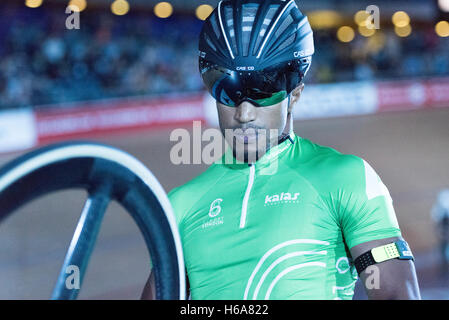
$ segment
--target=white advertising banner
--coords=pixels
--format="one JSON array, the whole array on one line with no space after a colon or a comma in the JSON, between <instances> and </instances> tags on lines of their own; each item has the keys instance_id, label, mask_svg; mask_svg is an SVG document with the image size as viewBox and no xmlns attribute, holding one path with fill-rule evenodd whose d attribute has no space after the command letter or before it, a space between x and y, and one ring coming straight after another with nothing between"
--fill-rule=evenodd
<instances>
[{"instance_id":1,"label":"white advertising banner","mask_svg":"<svg viewBox=\"0 0 449 320\"><path fill-rule=\"evenodd\" d=\"M0 152L8 152L17 151L33 147L37 143L37 138L34 114L31 109L24 109L22 110L16 110L0 111Z\"/></svg>"},{"instance_id":2,"label":"white advertising banner","mask_svg":"<svg viewBox=\"0 0 449 320\"><path fill-rule=\"evenodd\" d=\"M376 112L378 107L377 94L377 90L375 84L371 82L355 82L351 83L326 84L314 85L306 85L297 106L293 109L294 120L317 118L322 118L343 116L369 114Z\"/></svg>"}]
</instances>

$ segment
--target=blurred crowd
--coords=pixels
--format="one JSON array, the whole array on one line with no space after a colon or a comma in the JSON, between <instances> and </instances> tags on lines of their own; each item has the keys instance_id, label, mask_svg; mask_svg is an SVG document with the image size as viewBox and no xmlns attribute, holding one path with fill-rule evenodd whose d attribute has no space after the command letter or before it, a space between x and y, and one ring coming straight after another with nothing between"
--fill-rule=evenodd
<instances>
[{"instance_id":1,"label":"blurred crowd","mask_svg":"<svg viewBox=\"0 0 449 320\"><path fill-rule=\"evenodd\" d=\"M433 22L428 25L422 25L414 30L408 37L401 38L395 33L394 28L379 29L373 36L367 37L357 35L354 40L348 43L339 42L335 36L335 32L321 31L315 31L315 37L316 53L313 61L311 81L317 83L351 81L398 79L408 79L412 78L449 75L449 38L438 37L434 30Z\"/></svg>"},{"instance_id":2,"label":"blurred crowd","mask_svg":"<svg viewBox=\"0 0 449 320\"><path fill-rule=\"evenodd\" d=\"M80 13L80 29L66 29L66 20L69 15L63 10L18 9L14 11L0 9L0 108L19 106L35 106L76 101L154 94L172 93L203 90L197 67L197 43L194 38L201 28L201 21L196 22L192 17L180 17L169 19L148 18L148 14L138 15L115 16L108 12Z\"/></svg>"},{"instance_id":3,"label":"blurred crowd","mask_svg":"<svg viewBox=\"0 0 449 320\"><path fill-rule=\"evenodd\" d=\"M20 6L12 8L0 6L0 108L39 106L72 102L129 96L169 94L204 90L197 68L197 41L202 22L192 15L179 15L164 19L155 18L151 13L130 14L118 17L108 11L84 12L80 13L80 29L67 30L66 25L67 14L64 9L31 9ZM419 77L449 74L449 63L448 38L438 38L430 25L416 30L407 38L400 38L390 30L383 30L368 38L357 36L351 43L339 43L335 36L335 30L315 31L316 53L307 79L308 83L322 83L344 81Z\"/></svg>"}]
</instances>

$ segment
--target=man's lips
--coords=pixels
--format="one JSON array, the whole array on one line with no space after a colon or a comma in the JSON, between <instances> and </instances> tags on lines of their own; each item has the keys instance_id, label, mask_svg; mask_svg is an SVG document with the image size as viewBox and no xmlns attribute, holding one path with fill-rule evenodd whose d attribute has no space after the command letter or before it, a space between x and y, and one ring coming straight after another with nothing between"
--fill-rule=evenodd
<instances>
[{"instance_id":1,"label":"man's lips","mask_svg":"<svg viewBox=\"0 0 449 320\"><path fill-rule=\"evenodd\" d=\"M258 134L235 134L234 136L236 140L240 143L246 143L244 144L252 143L256 142Z\"/></svg>"},{"instance_id":2,"label":"man's lips","mask_svg":"<svg viewBox=\"0 0 449 320\"><path fill-rule=\"evenodd\" d=\"M233 135L238 142L247 144L256 142L260 135L260 131L251 128L243 130L244 129L237 129L235 130Z\"/></svg>"}]
</instances>

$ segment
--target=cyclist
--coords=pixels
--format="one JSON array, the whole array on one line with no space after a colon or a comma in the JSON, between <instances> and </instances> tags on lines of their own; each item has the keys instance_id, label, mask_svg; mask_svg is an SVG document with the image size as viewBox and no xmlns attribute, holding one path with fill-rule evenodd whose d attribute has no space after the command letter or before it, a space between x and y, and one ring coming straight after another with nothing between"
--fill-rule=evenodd
<instances>
[{"instance_id":1,"label":"cyclist","mask_svg":"<svg viewBox=\"0 0 449 320\"><path fill-rule=\"evenodd\" d=\"M370 299L420 299L420 294L411 253L401 235L389 192L376 173L367 162L357 156L342 154L334 149L316 144L294 133L292 112L304 88L303 80L310 66L314 48L312 31L306 17L300 11L294 1L276 0L259 1L249 0L221 1L205 22L200 36L199 53L199 67L204 83L216 101L220 127L231 148L222 158L193 180L169 193L179 227L192 299L352 299L359 272ZM154 280L151 274L142 298L154 298Z\"/></svg>"}]
</instances>

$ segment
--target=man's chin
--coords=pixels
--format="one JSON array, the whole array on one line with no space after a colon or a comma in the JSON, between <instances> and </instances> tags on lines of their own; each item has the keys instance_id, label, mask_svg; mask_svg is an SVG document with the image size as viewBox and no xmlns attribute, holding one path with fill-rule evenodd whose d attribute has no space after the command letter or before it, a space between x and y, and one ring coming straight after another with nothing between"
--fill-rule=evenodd
<instances>
[{"instance_id":1,"label":"man's chin","mask_svg":"<svg viewBox=\"0 0 449 320\"><path fill-rule=\"evenodd\" d=\"M234 156L238 161L248 163L253 163L257 161L266 151L264 150L259 150L257 144L258 143L251 143L239 144L237 142L233 151Z\"/></svg>"}]
</instances>

